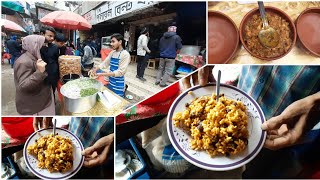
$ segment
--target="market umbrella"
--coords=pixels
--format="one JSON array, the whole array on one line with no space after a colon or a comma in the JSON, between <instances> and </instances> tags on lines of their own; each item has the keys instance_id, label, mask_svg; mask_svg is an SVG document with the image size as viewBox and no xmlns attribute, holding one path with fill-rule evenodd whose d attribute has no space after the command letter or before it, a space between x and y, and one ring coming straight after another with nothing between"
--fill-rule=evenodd
<instances>
[{"instance_id":1,"label":"market umbrella","mask_svg":"<svg viewBox=\"0 0 320 180\"><path fill-rule=\"evenodd\" d=\"M5 19L1 19L1 28L2 26L5 30L9 31L20 32L25 32L26 34L26 31L19 25L12 21Z\"/></svg>"},{"instance_id":2,"label":"market umbrella","mask_svg":"<svg viewBox=\"0 0 320 180\"><path fill-rule=\"evenodd\" d=\"M76 30L90 30L92 27L92 25L84 18L80 15L70 11L55 11L48 14L39 20L42 22L42 23L47 25L61 29Z\"/></svg>"},{"instance_id":3,"label":"market umbrella","mask_svg":"<svg viewBox=\"0 0 320 180\"><path fill-rule=\"evenodd\" d=\"M1 6L14 11L21 13L25 13L25 11L23 6L20 2L16 1L2 1L1 4Z\"/></svg>"}]
</instances>

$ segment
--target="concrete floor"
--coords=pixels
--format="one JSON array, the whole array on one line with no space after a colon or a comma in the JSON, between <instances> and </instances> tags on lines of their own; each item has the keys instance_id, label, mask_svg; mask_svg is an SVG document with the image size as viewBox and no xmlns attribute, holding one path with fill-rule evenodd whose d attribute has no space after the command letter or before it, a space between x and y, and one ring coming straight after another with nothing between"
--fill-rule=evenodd
<instances>
[{"instance_id":1,"label":"concrete floor","mask_svg":"<svg viewBox=\"0 0 320 180\"><path fill-rule=\"evenodd\" d=\"M1 80L2 95L1 99L2 107L2 115L18 115L15 105L15 87L14 83L13 70L9 64L7 63L3 64L2 64L1 68L2 72L2 78L1 76L2 82Z\"/></svg>"},{"instance_id":2,"label":"concrete floor","mask_svg":"<svg viewBox=\"0 0 320 180\"><path fill-rule=\"evenodd\" d=\"M2 94L1 100L2 106L2 115L6 115L4 116L11 115L19 115L17 111L16 112L15 99L15 86L14 81L13 70L10 65L6 63L7 64L2 64L1 68L2 72L2 82L1 86ZM56 106L56 115L60 115L60 102L58 101L55 102ZM55 96L57 97L57 93Z\"/></svg>"}]
</instances>

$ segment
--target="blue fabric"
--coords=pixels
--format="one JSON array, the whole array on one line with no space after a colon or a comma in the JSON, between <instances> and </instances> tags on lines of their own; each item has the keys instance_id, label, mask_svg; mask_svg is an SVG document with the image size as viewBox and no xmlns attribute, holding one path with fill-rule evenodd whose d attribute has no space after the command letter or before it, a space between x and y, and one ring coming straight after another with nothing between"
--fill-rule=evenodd
<instances>
[{"instance_id":1,"label":"blue fabric","mask_svg":"<svg viewBox=\"0 0 320 180\"><path fill-rule=\"evenodd\" d=\"M168 145L164 148L162 155L162 159L170 160L174 161L172 160L179 160L184 159L175 149L172 144Z\"/></svg>"},{"instance_id":2,"label":"blue fabric","mask_svg":"<svg viewBox=\"0 0 320 180\"><path fill-rule=\"evenodd\" d=\"M174 32L166 32L161 38L159 44L160 53L160 57L163 58L175 59L177 54L176 55L176 51L182 48L182 44L181 41L182 41L179 35L178 35Z\"/></svg>"},{"instance_id":3,"label":"blue fabric","mask_svg":"<svg viewBox=\"0 0 320 180\"><path fill-rule=\"evenodd\" d=\"M238 83L238 87L247 93L256 100L261 107L267 119L277 115L281 114L285 108L295 101L316 93L320 91L320 66L243 66L241 74Z\"/></svg>"},{"instance_id":4,"label":"blue fabric","mask_svg":"<svg viewBox=\"0 0 320 180\"><path fill-rule=\"evenodd\" d=\"M80 56L80 51L79 50L75 50L75 56Z\"/></svg>"},{"instance_id":5,"label":"blue fabric","mask_svg":"<svg viewBox=\"0 0 320 180\"><path fill-rule=\"evenodd\" d=\"M11 39L15 41L16 41L17 37L18 36L13 35L12 37L11 35Z\"/></svg>"},{"instance_id":6,"label":"blue fabric","mask_svg":"<svg viewBox=\"0 0 320 180\"><path fill-rule=\"evenodd\" d=\"M13 67L16 57L15 55L11 55L11 57L10 61L11 67Z\"/></svg>"},{"instance_id":7,"label":"blue fabric","mask_svg":"<svg viewBox=\"0 0 320 180\"><path fill-rule=\"evenodd\" d=\"M110 117L72 117L72 118L69 125L69 130L77 136L80 140L85 148L91 146L97 141L101 138L110 134L114 133L114 118Z\"/></svg>"},{"instance_id":8,"label":"blue fabric","mask_svg":"<svg viewBox=\"0 0 320 180\"><path fill-rule=\"evenodd\" d=\"M110 75L109 80L109 84L107 86L108 88L121 97L124 97L124 91L125 87L124 76L116 77L111 77ZM123 50L122 49L117 58L112 57L113 55L113 54L111 55L110 64L110 71L112 72L118 70L119 66L120 58L120 56Z\"/></svg>"},{"instance_id":9,"label":"blue fabric","mask_svg":"<svg viewBox=\"0 0 320 180\"><path fill-rule=\"evenodd\" d=\"M257 101L265 115L267 120L282 113L289 105L296 101L316 93L320 91L320 66L243 66L239 80L238 87L247 93ZM259 169L264 168L266 172L270 172L272 174L268 174L273 178L284 178L288 177L298 169L297 165L302 164L301 157L305 154L309 153L315 148L315 144L320 138L320 129L316 129L306 133L301 139L303 143L301 144L279 150L279 152L286 151L289 157L276 156L277 164L271 167L264 164L264 156L260 156L254 160L255 168ZM273 152L277 153L278 151Z\"/></svg>"}]
</instances>

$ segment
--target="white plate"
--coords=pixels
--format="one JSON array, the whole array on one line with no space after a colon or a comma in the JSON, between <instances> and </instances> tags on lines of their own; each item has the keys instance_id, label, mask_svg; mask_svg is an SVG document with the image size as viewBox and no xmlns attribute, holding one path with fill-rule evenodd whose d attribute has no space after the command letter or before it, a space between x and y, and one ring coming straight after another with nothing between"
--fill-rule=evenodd
<instances>
[{"instance_id":1,"label":"white plate","mask_svg":"<svg viewBox=\"0 0 320 180\"><path fill-rule=\"evenodd\" d=\"M196 97L207 95L211 95L215 90L215 84L209 84L203 87L199 86L192 87L183 93L175 100L170 109L167 119L167 127L170 140L172 144L181 156L191 163L201 168L218 171L222 171L231 170L242 166L251 161L260 151L263 146L266 137L266 133L261 130L260 126L265 120L264 115L260 107L255 100L248 95L244 92L236 88L237 87L221 84L220 89L220 93L225 95L225 97L243 102L243 104L247 107L249 120L248 121L248 128L249 134L248 145L246 149L240 154L228 157L222 156L218 156L211 158L209 154L204 151L196 151L191 149L190 145L190 141L191 137L185 132L181 129L174 126L172 119L173 115L177 112L182 112L185 108L185 104L188 103ZM193 92L192 95L188 94L189 90Z\"/></svg>"},{"instance_id":2,"label":"white plate","mask_svg":"<svg viewBox=\"0 0 320 180\"><path fill-rule=\"evenodd\" d=\"M65 129L60 128L56 128L56 133L57 133L63 137L68 137L72 141L73 149L73 167L68 171L63 173L57 172L50 173L47 169L42 169L38 168L38 160L32 155L27 153L27 146L35 144L35 140L37 140L42 136L48 135L53 133L53 128L48 128L50 129L42 129L32 134L25 143L23 152L25 161L30 171L38 177L44 179L66 179L70 178L76 174L81 168L83 164L85 158L81 155L81 151L85 150L80 140L74 134L69 131Z\"/></svg>"}]
</instances>

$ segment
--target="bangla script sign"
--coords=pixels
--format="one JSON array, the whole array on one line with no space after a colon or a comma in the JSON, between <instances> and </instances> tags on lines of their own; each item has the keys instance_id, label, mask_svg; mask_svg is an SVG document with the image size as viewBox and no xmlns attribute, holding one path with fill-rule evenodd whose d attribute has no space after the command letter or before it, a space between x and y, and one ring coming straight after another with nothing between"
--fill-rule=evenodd
<instances>
[{"instance_id":1,"label":"bangla script sign","mask_svg":"<svg viewBox=\"0 0 320 180\"><path fill-rule=\"evenodd\" d=\"M96 24L95 17L95 15L96 11L92 10L90 11L84 15L82 16L92 25Z\"/></svg>"},{"instance_id":2,"label":"bangla script sign","mask_svg":"<svg viewBox=\"0 0 320 180\"><path fill-rule=\"evenodd\" d=\"M104 22L104 21L123 15L131 12L137 10L145 8L153 5L156 4L155 2L151 1L127 1L123 2L115 2L111 4L107 3L106 3L100 7L96 10L96 23Z\"/></svg>"}]
</instances>

